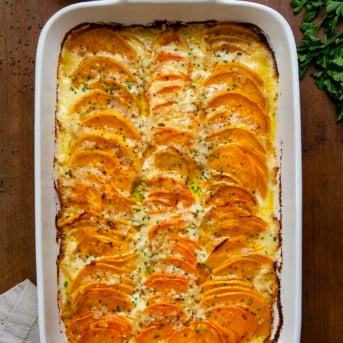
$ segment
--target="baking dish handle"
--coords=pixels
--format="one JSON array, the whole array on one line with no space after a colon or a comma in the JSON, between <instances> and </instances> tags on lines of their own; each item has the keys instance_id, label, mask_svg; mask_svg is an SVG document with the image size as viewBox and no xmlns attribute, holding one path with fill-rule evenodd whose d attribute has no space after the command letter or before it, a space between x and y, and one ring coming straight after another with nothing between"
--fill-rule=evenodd
<instances>
[{"instance_id":1,"label":"baking dish handle","mask_svg":"<svg viewBox=\"0 0 343 343\"><path fill-rule=\"evenodd\" d=\"M210 3L214 3L219 1L217 0L195 0L197 1L191 0L173 0L170 2L190 3L194 2L203 3L209 2ZM140 0L121 0L118 2L129 3L138 3L142 1ZM161 0L148 0L149 3L161 3ZM240 1L238 0L233 0L236 1ZM168 3L168 1L165 2Z\"/></svg>"}]
</instances>

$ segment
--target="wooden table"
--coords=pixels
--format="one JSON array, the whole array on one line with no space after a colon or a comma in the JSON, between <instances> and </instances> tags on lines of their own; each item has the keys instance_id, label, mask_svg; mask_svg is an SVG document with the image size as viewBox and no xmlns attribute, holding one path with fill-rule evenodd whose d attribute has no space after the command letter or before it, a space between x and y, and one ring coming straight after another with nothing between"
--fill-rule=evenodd
<instances>
[{"instance_id":1,"label":"wooden table","mask_svg":"<svg viewBox=\"0 0 343 343\"><path fill-rule=\"evenodd\" d=\"M34 74L35 50L39 33L42 26L51 15L60 8L75 1L57 0L42 1L36 0L0 0L0 7L0 201L0 293L8 289L26 278L35 281L34 205L33 160ZM308 74L301 84L303 175L303 307L302 342L313 343L317 342L328 343L343 342L343 203L343 125L335 122L334 107L326 95L315 87L311 78ZM293 16L289 1L283 0L256 1L270 6L282 13L291 25L297 41L302 37L298 28L301 20L300 16Z\"/></svg>"}]
</instances>

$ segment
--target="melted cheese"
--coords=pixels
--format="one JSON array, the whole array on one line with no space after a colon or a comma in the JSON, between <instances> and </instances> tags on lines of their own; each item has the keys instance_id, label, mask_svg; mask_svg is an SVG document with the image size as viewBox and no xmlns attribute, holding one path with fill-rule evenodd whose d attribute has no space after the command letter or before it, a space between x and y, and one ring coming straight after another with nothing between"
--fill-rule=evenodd
<instances>
[{"instance_id":1,"label":"melted cheese","mask_svg":"<svg viewBox=\"0 0 343 343\"><path fill-rule=\"evenodd\" d=\"M217 27L205 24L187 24L174 29L166 24L160 28L140 27L110 28L106 26L97 27L100 43L92 43L92 28L78 28L68 35L62 48L58 73L58 97L56 119L55 179L62 206L57 219L61 243L59 263L59 288L61 313L70 342L75 342L88 331L78 333L74 319L92 313L92 327L98 328L96 320L102 318L108 327L121 325L112 323L108 313L120 314L131 328L131 336L123 335L122 342L141 342L146 329L155 325L171 325L173 333L187 326L195 330L198 320L208 320L210 306L231 306L233 310L253 312L256 327L243 332L251 342L262 342L271 335L273 318L277 309L278 294L276 268L280 263L279 187L277 171L279 166L275 137L275 114L277 110L277 74L272 54L268 46L251 30L237 24L221 24ZM148 311L155 303L178 305L185 317L170 320L158 313L153 315ZM130 309L125 311L123 301L105 303L101 294L127 283L132 289L128 294L120 290L121 298L128 299ZM217 329L239 338L240 328L213 321ZM253 293L264 305L264 315L258 314L248 302ZM108 63L84 70L82 62L92 57ZM247 91L247 83L268 105L262 110L253 100L253 94ZM214 288L215 293L202 289L216 280L228 282L228 288ZM154 141L163 134L163 128L175 130L161 144ZM90 95L82 112L75 110L75 105L86 95ZM216 71L220 75L215 84L206 87L206 82ZM137 99L138 113L124 109L132 104L133 99ZM210 305L211 294L229 294L222 302L218 296ZM130 254L135 254L134 266L129 262L120 262ZM85 141L82 147L71 148L81 135ZM99 297L102 307L96 300L89 300L88 294ZM235 298L237 292L244 298L240 304ZM111 141L112 135L119 135L123 140ZM124 222L131 227L128 231L120 226ZM184 134L193 138L190 142L183 140ZM216 98L219 94L224 94L221 101ZM157 129L162 129L160 136L156 136ZM218 134L227 129L227 136ZM248 291L240 284L249 284ZM124 81L126 76L134 81ZM229 248L220 252L226 244Z\"/></svg>"}]
</instances>

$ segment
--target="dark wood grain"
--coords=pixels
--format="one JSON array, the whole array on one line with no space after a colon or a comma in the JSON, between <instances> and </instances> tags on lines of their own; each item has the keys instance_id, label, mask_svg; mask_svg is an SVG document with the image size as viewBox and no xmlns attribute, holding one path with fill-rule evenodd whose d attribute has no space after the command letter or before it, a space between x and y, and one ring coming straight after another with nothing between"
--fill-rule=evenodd
<instances>
[{"instance_id":1,"label":"dark wood grain","mask_svg":"<svg viewBox=\"0 0 343 343\"><path fill-rule=\"evenodd\" d=\"M0 186L4 189L0 193L0 292L4 291L26 278L35 282L33 157L33 91L35 50L40 29L47 19L58 9L76 1L56 0L45 1L33 0L1 0L0 6ZM335 122L334 106L324 93L315 88L311 78L308 74L301 84L303 174L303 306L302 343L339 343L343 341L343 215L343 125ZM301 20L300 16L293 16L288 0L263 0L257 2L271 6L283 14L290 24L299 43L301 33L298 28Z\"/></svg>"}]
</instances>

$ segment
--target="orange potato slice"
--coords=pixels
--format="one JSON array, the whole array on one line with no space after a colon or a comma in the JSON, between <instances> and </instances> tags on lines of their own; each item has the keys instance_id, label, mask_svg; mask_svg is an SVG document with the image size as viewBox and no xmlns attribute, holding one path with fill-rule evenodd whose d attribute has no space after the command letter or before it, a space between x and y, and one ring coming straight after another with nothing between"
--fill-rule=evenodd
<instances>
[{"instance_id":1,"label":"orange potato slice","mask_svg":"<svg viewBox=\"0 0 343 343\"><path fill-rule=\"evenodd\" d=\"M119 189L127 191L131 191L134 182L137 176L137 173L134 169L132 165L128 165L123 163L117 158L110 153L98 150L87 150L85 151L81 151L72 156L70 163L70 167L76 169L81 168L85 168L89 167L97 169L101 173L109 176L113 176L113 182Z\"/></svg>"},{"instance_id":2,"label":"orange potato slice","mask_svg":"<svg viewBox=\"0 0 343 343\"><path fill-rule=\"evenodd\" d=\"M104 51L113 54L117 54L121 55L131 61L136 60L137 56L136 52L127 41L127 39L119 33L109 27L97 27L93 28L85 27L79 30L75 30L69 37L65 43L64 47L69 50L76 51L82 55L87 51L95 54L99 52Z\"/></svg>"},{"instance_id":3,"label":"orange potato slice","mask_svg":"<svg viewBox=\"0 0 343 343\"><path fill-rule=\"evenodd\" d=\"M120 336L120 332L118 330L105 328L95 328L87 331L81 336L78 342L79 343L100 343L98 342L105 343L120 343L124 342L123 338Z\"/></svg>"},{"instance_id":4,"label":"orange potato slice","mask_svg":"<svg viewBox=\"0 0 343 343\"><path fill-rule=\"evenodd\" d=\"M87 86L89 89L94 90L98 90L106 93L116 97L117 98L121 98L126 100L129 104L133 104L138 106L139 110L141 110L140 105L139 98L134 94L130 92L129 87L130 89L133 85L129 82L125 82L125 84L120 83L117 81L111 79L109 80L100 80L92 83Z\"/></svg>"},{"instance_id":5,"label":"orange potato slice","mask_svg":"<svg viewBox=\"0 0 343 343\"><path fill-rule=\"evenodd\" d=\"M238 277L245 278L251 280L258 274L263 267L273 270L274 262L270 257L264 255L256 254L253 254L241 257L230 260L224 261L223 263L213 270L213 275L221 276L224 275L234 275Z\"/></svg>"},{"instance_id":6,"label":"orange potato slice","mask_svg":"<svg viewBox=\"0 0 343 343\"><path fill-rule=\"evenodd\" d=\"M136 337L136 343L154 343L161 342L161 340L165 339L173 333L173 329L171 324L164 324L162 325L154 326L150 326L142 330Z\"/></svg>"},{"instance_id":7,"label":"orange potato slice","mask_svg":"<svg viewBox=\"0 0 343 343\"><path fill-rule=\"evenodd\" d=\"M260 248L256 244L254 240L253 241L249 240L248 241L243 237L239 236L237 237L233 237L229 239L225 239L222 243L215 247L207 259L205 263L208 267L212 269L217 267L222 264L226 260L237 256L246 255L252 252L258 252Z\"/></svg>"},{"instance_id":8,"label":"orange potato slice","mask_svg":"<svg viewBox=\"0 0 343 343\"><path fill-rule=\"evenodd\" d=\"M164 258L159 261L160 263L168 266L173 266L179 268L188 273L195 274L197 274L197 269L195 264L192 264L185 260L181 258L175 257L166 257L168 258Z\"/></svg>"},{"instance_id":9,"label":"orange potato slice","mask_svg":"<svg viewBox=\"0 0 343 343\"><path fill-rule=\"evenodd\" d=\"M154 130L153 137L154 143L159 146L175 144L184 147L189 147L192 145L194 140L194 136L191 132L185 131L180 130L172 127L159 127Z\"/></svg>"},{"instance_id":10,"label":"orange potato slice","mask_svg":"<svg viewBox=\"0 0 343 343\"><path fill-rule=\"evenodd\" d=\"M226 64L217 66L214 71L203 83L204 87L214 87L222 86L231 92L237 92L242 94L249 98L253 102L257 104L262 111L267 111L267 103L265 98L261 90L258 85L263 86L263 81L251 70L241 65L234 63L230 63Z\"/></svg>"},{"instance_id":11,"label":"orange potato slice","mask_svg":"<svg viewBox=\"0 0 343 343\"><path fill-rule=\"evenodd\" d=\"M137 172L140 170L140 161L136 157L131 147L120 135L107 132L104 133L102 130L95 130L80 135L73 144L70 149L71 153L75 155L77 153L81 151L96 150L102 151L111 154L119 159L122 164L127 165L132 165Z\"/></svg>"},{"instance_id":12,"label":"orange potato slice","mask_svg":"<svg viewBox=\"0 0 343 343\"><path fill-rule=\"evenodd\" d=\"M127 292L128 290L123 287L119 287L116 285L108 285L105 283L101 283L94 282L82 285L70 295L68 299L69 301L65 307L64 306L64 311L68 313L68 310L74 311L80 308L80 306L85 306L85 302L88 295L95 295L99 294L101 296L110 292L110 296L125 300L126 302L130 301L129 295L134 291L130 290L128 294ZM99 300L99 305L100 307L103 301ZM112 307L109 312L115 312ZM92 308L89 308L89 311L92 311ZM87 299L87 305L89 301Z\"/></svg>"},{"instance_id":13,"label":"orange potato slice","mask_svg":"<svg viewBox=\"0 0 343 343\"><path fill-rule=\"evenodd\" d=\"M103 208L103 203L102 194L95 188L91 188L83 183L79 182L74 182L73 186L58 186L58 195L60 200L61 206L61 213L66 209L76 208L78 213L80 213L80 210L87 212L101 212Z\"/></svg>"},{"instance_id":14,"label":"orange potato slice","mask_svg":"<svg viewBox=\"0 0 343 343\"><path fill-rule=\"evenodd\" d=\"M186 208L193 205L195 201L193 196L188 186L181 182L173 178L169 177L164 177L160 176L162 177L157 177L148 181L148 183L151 189L147 194L147 199L145 203L148 207L154 206L156 210L163 209L164 207L175 208L179 202L181 204Z\"/></svg>"},{"instance_id":15,"label":"orange potato slice","mask_svg":"<svg viewBox=\"0 0 343 343\"><path fill-rule=\"evenodd\" d=\"M219 35L211 36L207 37L206 41L210 46L210 50L215 52L219 51L227 53L239 53L250 56L251 55L250 51L250 47L253 43L248 39L229 34L223 34Z\"/></svg>"},{"instance_id":16,"label":"orange potato slice","mask_svg":"<svg viewBox=\"0 0 343 343\"><path fill-rule=\"evenodd\" d=\"M222 331L219 326L217 326L214 322L207 320L204 320L193 323L193 325L200 338L201 338L204 343L232 343L236 342L234 335L232 340L230 337L226 337L224 336Z\"/></svg>"},{"instance_id":17,"label":"orange potato slice","mask_svg":"<svg viewBox=\"0 0 343 343\"><path fill-rule=\"evenodd\" d=\"M114 266L128 271L129 272L134 270L137 266L136 262L137 258L136 254L131 253L129 254L120 255L114 256L110 256L102 258L97 260L97 263L100 263Z\"/></svg>"},{"instance_id":18,"label":"orange potato slice","mask_svg":"<svg viewBox=\"0 0 343 343\"><path fill-rule=\"evenodd\" d=\"M191 328L186 327L184 328L174 332L171 336L167 338L167 343L204 343L204 342L202 338L195 330Z\"/></svg>"},{"instance_id":19,"label":"orange potato slice","mask_svg":"<svg viewBox=\"0 0 343 343\"><path fill-rule=\"evenodd\" d=\"M112 80L114 79L122 83L128 82L132 83L136 83L137 79L125 65L113 58L102 56L94 56L84 59L83 59L71 75L71 82L74 87L79 87L84 84L93 83L94 81L105 80Z\"/></svg>"},{"instance_id":20,"label":"orange potato slice","mask_svg":"<svg viewBox=\"0 0 343 343\"><path fill-rule=\"evenodd\" d=\"M266 151L262 144L257 136L247 130L240 128L235 128L228 126L220 130L210 134L206 137L206 141L215 146L221 144L225 144L234 142L237 143L243 147L248 147L252 151L260 156L266 155Z\"/></svg>"},{"instance_id":21,"label":"orange potato slice","mask_svg":"<svg viewBox=\"0 0 343 343\"><path fill-rule=\"evenodd\" d=\"M179 45L177 46L181 49L187 49L187 44L185 40L178 32L174 31L168 31L163 33L158 36L157 37L153 43L153 48L159 51L160 47L166 46L173 43L174 44Z\"/></svg>"},{"instance_id":22,"label":"orange potato slice","mask_svg":"<svg viewBox=\"0 0 343 343\"><path fill-rule=\"evenodd\" d=\"M100 130L108 130L112 131L117 134L123 136L123 138L129 138L134 140L139 139L140 135L138 131L129 119L128 119L115 110L109 110L105 111L100 111L96 112L91 115L86 117L82 122L82 127L95 129Z\"/></svg>"},{"instance_id":23,"label":"orange potato slice","mask_svg":"<svg viewBox=\"0 0 343 343\"><path fill-rule=\"evenodd\" d=\"M244 235L254 235L264 231L268 228L268 224L260 218L252 215L239 207L229 207L226 206L222 207L213 207L206 213L199 229L201 242L206 242L207 237L222 238L234 237Z\"/></svg>"},{"instance_id":24,"label":"orange potato slice","mask_svg":"<svg viewBox=\"0 0 343 343\"><path fill-rule=\"evenodd\" d=\"M106 256L118 254L124 254L130 252L131 245L134 240L132 236L127 234L113 233L109 236L98 234L96 229L85 229L81 230L75 230L70 236L74 238L77 242L77 246L74 250L74 254L92 255L95 256Z\"/></svg>"},{"instance_id":25,"label":"orange potato slice","mask_svg":"<svg viewBox=\"0 0 343 343\"><path fill-rule=\"evenodd\" d=\"M154 59L156 63L159 63L169 61L171 60L178 61L187 59L187 57L183 55L178 54L173 52L167 51L159 51Z\"/></svg>"},{"instance_id":26,"label":"orange potato slice","mask_svg":"<svg viewBox=\"0 0 343 343\"><path fill-rule=\"evenodd\" d=\"M73 318L68 324L66 331L66 336L67 334L68 340L72 343L76 343L81 335L83 333L89 329L90 327L96 320L91 313L87 313L80 316L74 317Z\"/></svg>"},{"instance_id":27,"label":"orange potato slice","mask_svg":"<svg viewBox=\"0 0 343 343\"><path fill-rule=\"evenodd\" d=\"M206 118L206 123L220 123L224 125L231 122L233 117L235 123L239 121L240 125L248 127L251 131L255 131L263 137L268 133L268 119L264 112L259 108L257 104L250 100L245 96L241 94L224 91L218 93L215 97L210 100L207 106L211 109L218 109L218 112L213 112L210 116Z\"/></svg>"},{"instance_id":28,"label":"orange potato slice","mask_svg":"<svg viewBox=\"0 0 343 343\"><path fill-rule=\"evenodd\" d=\"M90 329L97 328L104 328L117 330L119 333L119 337L125 338L129 338L132 329L131 325L126 318L120 315L116 314L110 313L104 316L99 319L93 317L92 313L86 313L85 315L79 316L72 319L68 325L66 332L68 338L71 343L78 342L81 335L83 333Z\"/></svg>"},{"instance_id":29,"label":"orange potato slice","mask_svg":"<svg viewBox=\"0 0 343 343\"><path fill-rule=\"evenodd\" d=\"M179 299L175 297L169 296L165 294L164 294L159 293L155 295L150 297L146 300L146 305L148 306L152 304L161 303L177 304L180 303L180 299Z\"/></svg>"},{"instance_id":30,"label":"orange potato slice","mask_svg":"<svg viewBox=\"0 0 343 343\"><path fill-rule=\"evenodd\" d=\"M217 306L207 312L207 316L209 320L213 320L222 328L224 332L227 330L233 331L236 335L239 342L250 342L251 338L253 338L256 332L258 324L256 316L252 312L245 308L240 306Z\"/></svg>"},{"instance_id":31,"label":"orange potato slice","mask_svg":"<svg viewBox=\"0 0 343 343\"><path fill-rule=\"evenodd\" d=\"M87 283L94 282L105 282L110 278L116 279L120 279L122 283L130 285L132 281L124 274L128 272L125 268L121 268L114 265L94 261L84 267L81 270L73 281L70 289L70 293L74 292L78 288Z\"/></svg>"},{"instance_id":32,"label":"orange potato slice","mask_svg":"<svg viewBox=\"0 0 343 343\"><path fill-rule=\"evenodd\" d=\"M231 306L231 305L243 307L245 309L251 312L256 316L257 321L258 325L257 329L255 333L257 337L261 336L265 338L269 337L270 333L271 325L271 308L262 296L257 296L255 292L240 291L238 292L231 292L218 295L213 295L203 299L201 303L202 306L210 307L214 307L218 305L222 305Z\"/></svg>"},{"instance_id":33,"label":"orange potato slice","mask_svg":"<svg viewBox=\"0 0 343 343\"><path fill-rule=\"evenodd\" d=\"M112 110L116 110L122 113L130 116L137 117L140 111L139 106L131 96L119 96L116 94L112 95L103 91L99 90L95 90L82 96L80 100L74 105L70 113L76 113L81 115L81 118L87 116L91 113L95 111Z\"/></svg>"},{"instance_id":34,"label":"orange potato slice","mask_svg":"<svg viewBox=\"0 0 343 343\"><path fill-rule=\"evenodd\" d=\"M252 30L248 27L243 27L245 26L233 23L222 23L212 26L208 27L204 30L204 34L207 36L217 35L230 34L228 35L238 36L243 39L244 39L244 37L258 41L260 40L259 36Z\"/></svg>"},{"instance_id":35,"label":"orange potato slice","mask_svg":"<svg viewBox=\"0 0 343 343\"><path fill-rule=\"evenodd\" d=\"M252 158L247 149L242 149L238 144L227 144L214 149L213 152L208 157L208 166L212 169L216 170L222 173L226 173L233 176L234 178L238 179L242 186L252 193L257 191L264 197L266 194L267 175L263 172L269 173L267 170L256 169L255 161Z\"/></svg>"},{"instance_id":36,"label":"orange potato slice","mask_svg":"<svg viewBox=\"0 0 343 343\"><path fill-rule=\"evenodd\" d=\"M218 288L221 289L226 289L229 287L239 287L243 289L248 289L248 290L253 288L253 284L249 281L246 279L235 276L229 276L229 277L222 279L215 279L209 280L202 284L201 287L203 293L209 294L208 292Z\"/></svg>"},{"instance_id":37,"label":"orange potato slice","mask_svg":"<svg viewBox=\"0 0 343 343\"><path fill-rule=\"evenodd\" d=\"M150 242L157 241L161 239L163 240L175 233L184 231L186 228L185 222L181 216L171 216L170 218L155 225L150 229L148 234Z\"/></svg>"},{"instance_id":38,"label":"orange potato slice","mask_svg":"<svg viewBox=\"0 0 343 343\"><path fill-rule=\"evenodd\" d=\"M185 316L182 308L180 305L167 303L156 303L148 306L144 309L139 320L142 320L144 326L148 326L163 325L170 323L175 324L179 322L185 322Z\"/></svg>"},{"instance_id":39,"label":"orange potato slice","mask_svg":"<svg viewBox=\"0 0 343 343\"><path fill-rule=\"evenodd\" d=\"M209 197L205 201L206 206L229 206L234 207L236 206L247 210L253 214L256 212L257 202L255 196L243 188L235 186L225 183L216 183L211 185Z\"/></svg>"},{"instance_id":40,"label":"orange potato slice","mask_svg":"<svg viewBox=\"0 0 343 343\"><path fill-rule=\"evenodd\" d=\"M156 152L154 156L155 167L160 170L166 172L172 172L177 173L183 176L187 179L194 176L199 173L199 168L196 164L194 160L193 160L188 156L184 154L177 149L173 147L169 147L169 148L162 150Z\"/></svg>"},{"instance_id":41,"label":"orange potato slice","mask_svg":"<svg viewBox=\"0 0 343 343\"><path fill-rule=\"evenodd\" d=\"M187 261L192 265L196 265L196 259L195 250L200 250L201 248L195 241L190 239L186 237L174 236L175 245L174 248L174 252L182 256L186 262Z\"/></svg>"},{"instance_id":42,"label":"orange potato slice","mask_svg":"<svg viewBox=\"0 0 343 343\"><path fill-rule=\"evenodd\" d=\"M74 315L80 315L85 313L90 312L94 313L98 311L103 313L114 312L126 312L132 309L133 305L129 297L118 291L108 288L102 288L96 289L86 290L80 298L78 302L77 306L74 311Z\"/></svg>"},{"instance_id":43,"label":"orange potato slice","mask_svg":"<svg viewBox=\"0 0 343 343\"><path fill-rule=\"evenodd\" d=\"M147 287L154 289L157 291L166 292L173 290L179 293L184 293L188 291L188 284L189 282L187 278L183 276L170 273L154 273L147 279L145 283Z\"/></svg>"}]
</instances>

